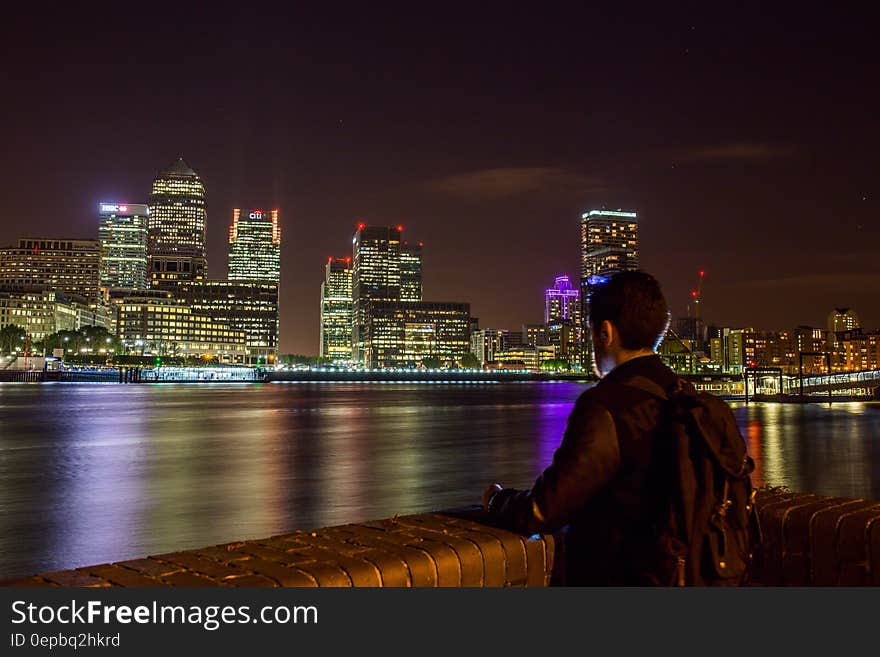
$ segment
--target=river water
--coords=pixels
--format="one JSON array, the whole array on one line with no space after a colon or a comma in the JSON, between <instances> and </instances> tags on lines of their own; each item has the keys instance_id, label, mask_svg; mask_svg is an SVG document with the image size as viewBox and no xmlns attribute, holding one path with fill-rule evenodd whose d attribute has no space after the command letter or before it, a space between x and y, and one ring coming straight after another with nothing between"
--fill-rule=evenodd
<instances>
[{"instance_id":1,"label":"river water","mask_svg":"<svg viewBox=\"0 0 880 657\"><path fill-rule=\"evenodd\" d=\"M294 383L260 384L0 384L0 579L330 525L476 503L488 482L526 487L550 460L563 432L572 403L586 387L580 383L535 383L496 384ZM880 405L865 403L823 405L734 404L737 418L757 467L754 484L768 483L821 494L880 499Z\"/></svg>"}]
</instances>

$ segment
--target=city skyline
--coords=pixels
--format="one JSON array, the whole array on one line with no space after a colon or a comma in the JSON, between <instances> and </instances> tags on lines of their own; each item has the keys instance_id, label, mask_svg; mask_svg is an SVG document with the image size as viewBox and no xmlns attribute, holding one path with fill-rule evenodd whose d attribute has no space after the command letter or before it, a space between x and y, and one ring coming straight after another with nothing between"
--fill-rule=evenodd
<instances>
[{"instance_id":1,"label":"city skyline","mask_svg":"<svg viewBox=\"0 0 880 657\"><path fill-rule=\"evenodd\" d=\"M706 270L700 314L710 324L779 329L805 324L823 327L830 308L853 307L865 326L880 326L875 246L880 238L873 154L880 143L877 88L853 82L869 76L871 22L847 13L771 8L727 14L708 7L700 11L657 8L633 17L611 8L546 11L538 20L526 11L450 13L413 25L414 16L392 12L364 28L355 12L341 19L314 9L289 16L222 13L208 30L195 30L199 13L185 8L174 25L162 25L122 7L96 17L89 8L37 19L21 7L10 15L11 38L5 44L14 85L29 102L4 105L3 193L0 197L0 244L9 245L25 234L93 237L96 203L116 199L144 204L156 170L180 154L203 178L208 199L208 278L223 278L228 218L233 207L282 207L281 352L315 353L318 342L317 299L321 265L360 222L404 226L426 242L424 298L466 299L483 326L511 328L541 319L544 282L560 273L578 275L578 220L584 210L601 207L636 209L640 223L640 265L661 280L675 315L684 316L697 271ZM238 37L242 25L265 25L278 24L256 50ZM157 46L148 52L124 46L145 38ZM459 44L437 61L436 45ZM114 22L126 28L109 34L99 26ZM582 39L585 24L596 25L596 36ZM37 46L49 40L60 45L53 52ZM272 103L242 100L272 97Z\"/></svg>"}]
</instances>

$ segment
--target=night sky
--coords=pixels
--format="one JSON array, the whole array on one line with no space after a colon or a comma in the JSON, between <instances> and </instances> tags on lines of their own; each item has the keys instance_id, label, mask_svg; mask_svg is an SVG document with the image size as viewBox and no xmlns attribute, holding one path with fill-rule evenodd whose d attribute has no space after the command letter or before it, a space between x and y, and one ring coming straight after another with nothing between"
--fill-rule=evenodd
<instances>
[{"instance_id":1,"label":"night sky","mask_svg":"<svg viewBox=\"0 0 880 657\"><path fill-rule=\"evenodd\" d=\"M326 257L349 255L356 222L405 225L405 238L424 242L425 300L468 301L483 327L517 328L542 319L542 292L559 272L579 276L579 214L592 207L630 208L639 211L642 266L661 279L675 315L683 315L698 269L705 269L703 317L716 324L786 330L800 324L822 325L833 306L854 307L867 327L880 327L880 224L877 15L768 2L761 11L736 2L647 9L634 5L547 9L540 3L471 7L469 3L292 4L282 9L236 5L151 2L27 9L4 9L1 121L0 244L25 235L96 238L98 201L145 202L155 173L180 155L201 175L207 188L210 276L225 276L227 233L233 207L280 207L283 231L281 351L317 354L320 286Z\"/></svg>"}]
</instances>

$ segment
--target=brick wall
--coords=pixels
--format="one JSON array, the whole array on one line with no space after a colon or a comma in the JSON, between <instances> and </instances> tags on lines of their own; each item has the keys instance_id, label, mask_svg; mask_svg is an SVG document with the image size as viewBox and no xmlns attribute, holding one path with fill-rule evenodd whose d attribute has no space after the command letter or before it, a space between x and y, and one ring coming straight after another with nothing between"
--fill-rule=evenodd
<instances>
[{"instance_id":1,"label":"brick wall","mask_svg":"<svg viewBox=\"0 0 880 657\"><path fill-rule=\"evenodd\" d=\"M469 586L546 586L554 584L554 564L559 564L559 542L551 535L524 536L483 524L476 508L442 513L421 514L289 534L38 575L2 583L7 586L84 586L88 587L201 586ZM880 502L826 497L781 491L760 491L757 501L765 539L751 578L760 585L797 586L880 585Z\"/></svg>"}]
</instances>

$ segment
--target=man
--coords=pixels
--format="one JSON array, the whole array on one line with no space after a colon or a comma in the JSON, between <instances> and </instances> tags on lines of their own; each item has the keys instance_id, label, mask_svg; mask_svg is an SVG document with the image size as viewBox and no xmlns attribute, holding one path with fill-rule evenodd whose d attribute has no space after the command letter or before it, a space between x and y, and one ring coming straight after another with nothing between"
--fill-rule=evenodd
<instances>
[{"instance_id":1,"label":"man","mask_svg":"<svg viewBox=\"0 0 880 657\"><path fill-rule=\"evenodd\" d=\"M562 442L549 465L529 490L504 489L496 483L483 494L484 509L501 524L522 532L554 532L567 525L565 584L578 586L646 584L643 570L644 552L650 544L649 526L658 496L653 494L652 475L656 473L655 440L662 433L662 399L628 383L635 377L646 378L666 390L678 379L654 352L668 329L669 312L658 281L644 271L620 272L595 287L589 298L589 325L592 337L594 369L601 382L581 394L571 412Z\"/></svg>"}]
</instances>

